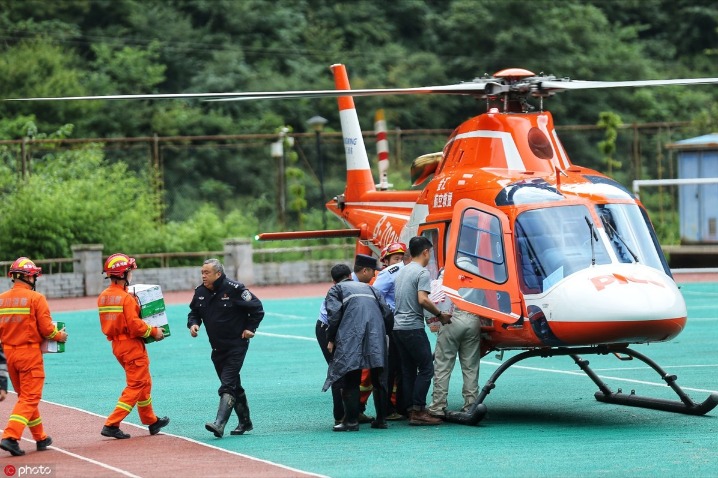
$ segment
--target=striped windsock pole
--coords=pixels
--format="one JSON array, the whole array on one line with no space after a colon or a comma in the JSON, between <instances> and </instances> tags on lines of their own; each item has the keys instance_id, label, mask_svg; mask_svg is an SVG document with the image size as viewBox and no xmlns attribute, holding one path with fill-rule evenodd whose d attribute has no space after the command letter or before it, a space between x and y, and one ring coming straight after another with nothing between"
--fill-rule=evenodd
<instances>
[{"instance_id":1,"label":"striped windsock pole","mask_svg":"<svg viewBox=\"0 0 718 478\"><path fill-rule=\"evenodd\" d=\"M386 190L391 186L388 182L389 158L389 153L386 122L383 109L376 110L374 127L375 127L377 153L380 182L377 186L380 190Z\"/></svg>"}]
</instances>

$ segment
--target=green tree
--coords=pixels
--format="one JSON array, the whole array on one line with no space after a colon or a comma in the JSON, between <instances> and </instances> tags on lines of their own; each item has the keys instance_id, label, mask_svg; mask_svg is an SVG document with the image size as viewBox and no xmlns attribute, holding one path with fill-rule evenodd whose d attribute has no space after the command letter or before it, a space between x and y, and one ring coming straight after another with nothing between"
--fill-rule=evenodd
<instances>
[{"instance_id":1,"label":"green tree","mask_svg":"<svg viewBox=\"0 0 718 478\"><path fill-rule=\"evenodd\" d=\"M603 161L606 167L608 175L612 175L614 168L620 169L622 165L621 161L615 159L616 147L616 143L618 136L618 128L623 124L619 115L612 112L600 112L597 124L601 129L605 130L604 139L598 143L598 148L603 156Z\"/></svg>"},{"instance_id":2,"label":"green tree","mask_svg":"<svg viewBox=\"0 0 718 478\"><path fill-rule=\"evenodd\" d=\"M158 202L147 178L140 177L128 171L123 163L108 165L104 162L101 146L95 145L86 148L47 154L33 165L33 174L24 181L16 181L12 189L3 191L4 214L0 218L0 227L5 233L0 241L0 257L26 255L35 258L67 257L71 255L70 245L82 243L103 243L108 250L122 250L143 251L160 242Z\"/></svg>"}]
</instances>

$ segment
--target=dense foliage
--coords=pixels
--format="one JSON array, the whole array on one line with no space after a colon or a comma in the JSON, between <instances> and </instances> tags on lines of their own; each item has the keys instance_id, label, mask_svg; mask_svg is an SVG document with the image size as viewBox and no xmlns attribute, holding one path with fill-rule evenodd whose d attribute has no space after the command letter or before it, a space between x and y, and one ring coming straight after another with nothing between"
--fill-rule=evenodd
<instances>
[{"instance_id":1,"label":"dense foliage","mask_svg":"<svg viewBox=\"0 0 718 478\"><path fill-rule=\"evenodd\" d=\"M0 0L0 98L82 95L318 89L333 87L328 65L346 63L353 87L409 87L460 82L510 66L586 80L624 80L716 75L718 4L708 0L415 0L346 2L329 0L297 0L282 2L263 0L66 0L53 2ZM0 190L3 207L0 251L5 258L23 251L37 256L68 255L70 243L94 241L139 252L190 247L208 250L215 235L245 233L252 227L267 230L279 227L274 206L276 170L267 155L268 141L259 148L225 153L218 148L199 151L188 148L163 151L165 191L153 189L153 172L136 167L138 153L132 151L104 157L96 147L40 155L24 184L17 184L18 160L4 149ZM308 131L306 119L321 114L338 130L335 100L301 100L242 102L152 101L0 102L0 139L35 138L42 132L61 131L79 138L270 133L285 125L297 132ZM716 125L715 86L580 91L559 95L548 104L558 124L597 124L600 112L610 112L611 124L696 119L706 128ZM383 107L392 128L452 128L481 109L465 98L399 96L360 99L360 122L368 129L375 109ZM302 174L296 157L289 157L290 227L298 227L322 203L311 177ZM615 138L605 137L603 146L576 137L566 142L572 156L603 162L621 180L629 179L627 170L617 171L622 158L612 157ZM327 195L334 195L341 179L327 175ZM211 204L212 225L201 224L204 204ZM327 161L340 164L340 150L326 149ZM313 155L311 140L303 148Z\"/></svg>"}]
</instances>

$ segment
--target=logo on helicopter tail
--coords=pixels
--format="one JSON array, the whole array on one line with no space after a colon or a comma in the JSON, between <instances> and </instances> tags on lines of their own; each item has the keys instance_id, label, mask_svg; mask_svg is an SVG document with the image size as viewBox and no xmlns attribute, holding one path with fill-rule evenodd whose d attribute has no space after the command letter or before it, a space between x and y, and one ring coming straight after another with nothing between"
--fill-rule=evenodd
<instances>
[{"instance_id":1,"label":"logo on helicopter tail","mask_svg":"<svg viewBox=\"0 0 718 478\"><path fill-rule=\"evenodd\" d=\"M378 241L379 244L388 244L399 240L399 235L393 228L392 223L388 221L388 217L384 214L377 222L373 230L373 237L374 241Z\"/></svg>"},{"instance_id":2,"label":"logo on helicopter tail","mask_svg":"<svg viewBox=\"0 0 718 478\"><path fill-rule=\"evenodd\" d=\"M601 291L609 285L614 283L621 284L635 283L644 284L652 284L661 287L666 287L661 282L624 275L623 274L613 273L613 274L598 276L590 279L597 291Z\"/></svg>"}]
</instances>

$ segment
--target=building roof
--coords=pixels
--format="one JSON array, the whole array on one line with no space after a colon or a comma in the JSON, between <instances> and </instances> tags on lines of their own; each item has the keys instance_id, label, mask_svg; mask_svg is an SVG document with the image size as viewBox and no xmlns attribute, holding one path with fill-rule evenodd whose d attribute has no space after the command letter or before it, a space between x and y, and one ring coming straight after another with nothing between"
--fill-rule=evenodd
<instances>
[{"instance_id":1,"label":"building roof","mask_svg":"<svg viewBox=\"0 0 718 478\"><path fill-rule=\"evenodd\" d=\"M714 149L718 150L718 133L712 133L675 142L667 145L667 149L684 150L695 150Z\"/></svg>"}]
</instances>

